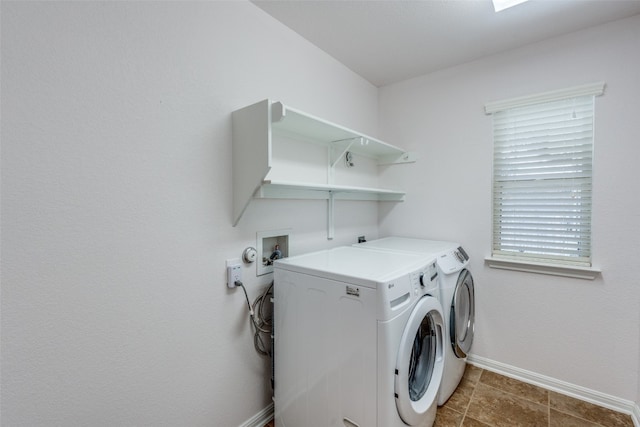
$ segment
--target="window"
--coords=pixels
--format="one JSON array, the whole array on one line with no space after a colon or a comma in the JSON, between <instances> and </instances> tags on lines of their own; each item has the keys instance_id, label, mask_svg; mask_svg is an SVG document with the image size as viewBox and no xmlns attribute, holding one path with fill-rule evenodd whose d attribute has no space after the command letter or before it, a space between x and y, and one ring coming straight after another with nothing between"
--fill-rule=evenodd
<instances>
[{"instance_id":1,"label":"window","mask_svg":"<svg viewBox=\"0 0 640 427\"><path fill-rule=\"evenodd\" d=\"M493 115L494 148L493 181L493 239L492 256L537 263L558 263L584 267L591 267L591 228L594 104L595 96L604 93L604 82L569 89L487 104L486 111Z\"/></svg>"}]
</instances>

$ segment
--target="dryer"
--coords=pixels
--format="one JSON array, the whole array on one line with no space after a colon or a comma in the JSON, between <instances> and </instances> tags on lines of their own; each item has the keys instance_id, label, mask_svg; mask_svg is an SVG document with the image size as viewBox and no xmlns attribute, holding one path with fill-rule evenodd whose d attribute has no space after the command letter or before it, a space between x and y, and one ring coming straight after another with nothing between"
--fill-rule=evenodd
<instances>
[{"instance_id":1,"label":"dryer","mask_svg":"<svg viewBox=\"0 0 640 427\"><path fill-rule=\"evenodd\" d=\"M349 247L342 247L278 260L274 264L274 390L275 424L281 427L356 427L382 427L431 426L435 418L438 392L444 367L443 336L445 330L444 317L438 297L439 289L436 261L421 254L398 253Z\"/></svg>"},{"instance_id":2,"label":"dryer","mask_svg":"<svg viewBox=\"0 0 640 427\"><path fill-rule=\"evenodd\" d=\"M465 250L459 244L452 242L399 237L388 237L354 245L356 247L369 249L373 248L397 252L420 253L427 256L436 258L440 276L440 297L445 317L447 343L445 351L445 362L443 378L438 399L438 405L442 405L449 399L462 379L466 364L466 358L471 348L474 336L475 302L475 292L473 278L468 268L469 257Z\"/></svg>"}]
</instances>

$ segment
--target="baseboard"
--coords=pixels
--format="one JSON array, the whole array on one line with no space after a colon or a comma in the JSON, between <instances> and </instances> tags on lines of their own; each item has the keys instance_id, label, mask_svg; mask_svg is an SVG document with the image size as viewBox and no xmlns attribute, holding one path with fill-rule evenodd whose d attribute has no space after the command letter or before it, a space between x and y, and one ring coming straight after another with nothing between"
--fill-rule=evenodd
<instances>
[{"instance_id":1,"label":"baseboard","mask_svg":"<svg viewBox=\"0 0 640 427\"><path fill-rule=\"evenodd\" d=\"M240 425L239 427L263 427L274 418L274 404L272 403L266 407L249 419Z\"/></svg>"},{"instance_id":2,"label":"baseboard","mask_svg":"<svg viewBox=\"0 0 640 427\"><path fill-rule=\"evenodd\" d=\"M478 356L474 355L469 355L467 362L473 365L491 371L531 384L566 395L620 412L631 415L636 427L640 427L640 409L635 402L623 399L553 378Z\"/></svg>"}]
</instances>

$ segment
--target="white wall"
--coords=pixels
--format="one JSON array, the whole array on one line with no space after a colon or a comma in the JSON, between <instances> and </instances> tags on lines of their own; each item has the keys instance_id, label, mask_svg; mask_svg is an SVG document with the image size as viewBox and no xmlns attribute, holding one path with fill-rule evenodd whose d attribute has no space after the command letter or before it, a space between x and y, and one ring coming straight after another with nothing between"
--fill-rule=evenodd
<instances>
[{"instance_id":1,"label":"white wall","mask_svg":"<svg viewBox=\"0 0 640 427\"><path fill-rule=\"evenodd\" d=\"M390 211L382 207L380 235L411 235L460 241L470 254L477 292L476 337L472 351L477 355L631 401L636 400L639 377L640 342L638 336L640 305L640 262L640 182L636 160L640 157L640 96L640 15L635 17L586 30L383 88L380 92L380 137L403 144L417 152L420 162L408 167L389 169L386 175L391 184L409 182L407 202ZM595 164L593 239L594 263L604 271L601 278L591 281L489 269L484 263L484 257L490 254L491 232L491 204L492 142L491 118L482 111L486 102L603 80L607 83L605 95L596 99Z\"/></svg>"},{"instance_id":2,"label":"white wall","mask_svg":"<svg viewBox=\"0 0 640 427\"><path fill-rule=\"evenodd\" d=\"M369 134L377 134L377 89L248 2L2 2L2 425L104 425L235 426L270 404L269 363L255 354L242 289L226 290L224 259L238 257L246 246L255 246L255 231L292 227L292 253L352 242L361 233L375 238L378 212L373 202L338 204L335 242L326 242L325 203L260 201L251 205L236 229L231 227L231 111L269 97ZM256 278L254 266L243 271L252 300L270 277Z\"/></svg>"}]
</instances>

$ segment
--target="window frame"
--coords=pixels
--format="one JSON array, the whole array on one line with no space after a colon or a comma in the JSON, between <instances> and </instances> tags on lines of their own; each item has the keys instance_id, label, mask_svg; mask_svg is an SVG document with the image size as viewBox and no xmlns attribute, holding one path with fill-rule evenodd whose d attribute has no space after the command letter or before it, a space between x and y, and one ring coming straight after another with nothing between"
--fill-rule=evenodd
<instances>
[{"instance_id":1,"label":"window frame","mask_svg":"<svg viewBox=\"0 0 640 427\"><path fill-rule=\"evenodd\" d=\"M496 253L494 237L495 225L494 220L496 197L493 186L491 199L492 205L492 222L491 255L485 259L490 268L494 268L563 276L593 280L601 273L600 269L593 267L593 255L591 251L588 264L584 260L578 261L570 257L549 259L533 255L511 255L500 252ZM485 103L485 112L488 116L501 111L510 109L586 96L601 96L604 92L605 82L599 82L578 86L526 96ZM495 165L492 165L492 187L495 183ZM495 138L492 136L492 149L495 150ZM593 113L595 119L595 102L594 100ZM593 222L590 222L590 229L593 230ZM590 211L594 210L592 204Z\"/></svg>"}]
</instances>

